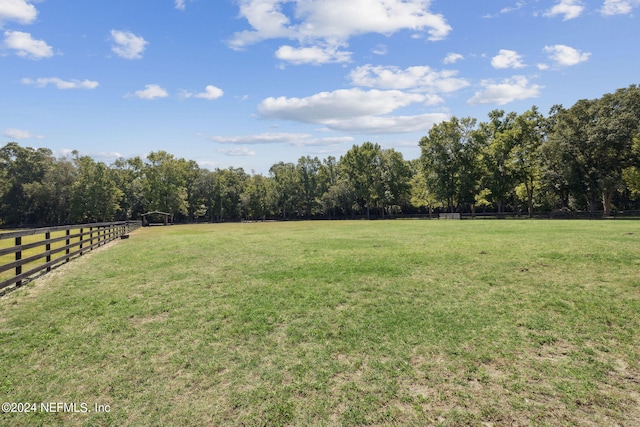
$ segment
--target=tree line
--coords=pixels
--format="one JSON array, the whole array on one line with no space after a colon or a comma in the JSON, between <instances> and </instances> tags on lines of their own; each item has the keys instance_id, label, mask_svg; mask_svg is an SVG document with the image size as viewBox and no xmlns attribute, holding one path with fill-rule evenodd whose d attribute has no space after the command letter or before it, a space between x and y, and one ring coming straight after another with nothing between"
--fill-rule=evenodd
<instances>
[{"instance_id":1,"label":"tree line","mask_svg":"<svg viewBox=\"0 0 640 427\"><path fill-rule=\"evenodd\" d=\"M119 159L109 165L73 151L72 157L55 157L50 149L23 147L13 141L0 148L0 224L59 224L136 219L147 211L171 212L177 221L208 221L310 218L384 217L401 213L467 212L528 213L561 209L610 213L615 209L638 209L640 205L640 87L633 85L593 100L581 100L568 109L556 104L545 117L535 106L522 114L493 110L483 123L472 117L450 119L433 126L419 142L421 157L406 161L400 153L371 142L355 145L338 159L303 156L296 163L279 162L271 166L268 175L249 174L240 167L210 170L199 167L196 162L176 157L164 151L152 152L144 158Z\"/></svg>"}]
</instances>

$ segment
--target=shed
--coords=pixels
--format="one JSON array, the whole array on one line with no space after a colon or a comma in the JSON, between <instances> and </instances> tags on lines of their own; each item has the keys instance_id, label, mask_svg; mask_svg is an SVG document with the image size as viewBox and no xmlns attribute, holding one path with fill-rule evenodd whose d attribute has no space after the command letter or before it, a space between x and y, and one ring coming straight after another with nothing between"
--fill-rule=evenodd
<instances>
[{"instance_id":1,"label":"shed","mask_svg":"<svg viewBox=\"0 0 640 427\"><path fill-rule=\"evenodd\" d=\"M153 211L142 214L142 225L147 226L157 224L167 225L173 223L173 214L159 211ZM154 217L163 217L163 223L152 222Z\"/></svg>"}]
</instances>

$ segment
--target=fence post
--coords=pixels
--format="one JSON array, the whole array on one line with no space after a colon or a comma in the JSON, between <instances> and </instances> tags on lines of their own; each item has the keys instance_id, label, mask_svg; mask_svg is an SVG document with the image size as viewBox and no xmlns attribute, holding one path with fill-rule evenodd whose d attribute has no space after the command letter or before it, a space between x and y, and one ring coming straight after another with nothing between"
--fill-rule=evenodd
<instances>
[{"instance_id":1,"label":"fence post","mask_svg":"<svg viewBox=\"0 0 640 427\"><path fill-rule=\"evenodd\" d=\"M15 253L15 260L19 262L22 258L22 251L18 249ZM15 275L18 276L22 274L22 265L19 265L15 267ZM16 237L15 240L15 246L19 246L22 245L22 237ZM22 280L20 280L16 282L16 287L18 287L22 285Z\"/></svg>"},{"instance_id":2,"label":"fence post","mask_svg":"<svg viewBox=\"0 0 640 427\"><path fill-rule=\"evenodd\" d=\"M93 227L89 227L90 233L89 232L90 240L90 250L93 250Z\"/></svg>"},{"instance_id":3,"label":"fence post","mask_svg":"<svg viewBox=\"0 0 640 427\"><path fill-rule=\"evenodd\" d=\"M66 232L67 239L66 240L66 245L67 247L65 252L68 256L70 252L69 244L70 246L70 237L69 239L70 233L70 229L67 229ZM65 262L69 262L69 257L67 257Z\"/></svg>"},{"instance_id":4,"label":"fence post","mask_svg":"<svg viewBox=\"0 0 640 427\"><path fill-rule=\"evenodd\" d=\"M83 233L83 228L80 228L80 243L79 247L80 251L80 256L84 255L83 254L83 250L82 252L83 246L83 242L85 241Z\"/></svg>"},{"instance_id":5,"label":"fence post","mask_svg":"<svg viewBox=\"0 0 640 427\"><path fill-rule=\"evenodd\" d=\"M45 248L47 252L51 250L51 245L49 241L51 234L50 232L46 232L45 234L45 238L47 241ZM51 260L51 256L49 253L46 258L46 262L49 263ZM51 267L49 265L46 270L49 272L51 271Z\"/></svg>"}]
</instances>

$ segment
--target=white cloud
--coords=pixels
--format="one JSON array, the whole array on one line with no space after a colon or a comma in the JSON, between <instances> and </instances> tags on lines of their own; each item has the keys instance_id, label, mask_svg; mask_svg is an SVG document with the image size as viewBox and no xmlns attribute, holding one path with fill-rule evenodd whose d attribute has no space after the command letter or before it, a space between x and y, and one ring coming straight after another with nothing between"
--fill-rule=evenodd
<instances>
[{"instance_id":1,"label":"white cloud","mask_svg":"<svg viewBox=\"0 0 640 427\"><path fill-rule=\"evenodd\" d=\"M458 72L454 70L450 70L436 71L427 66L417 66L409 67L404 70L394 66L381 66L366 65L353 69L349 76L354 85L365 87L384 89L396 89L400 90L409 89L414 89L420 91L443 93L453 92L470 85L467 80L455 77Z\"/></svg>"},{"instance_id":2,"label":"white cloud","mask_svg":"<svg viewBox=\"0 0 640 427\"><path fill-rule=\"evenodd\" d=\"M379 134L416 132L427 131L435 124L448 119L448 115L441 113L431 113L411 116L368 116L352 118L338 118L330 120L326 120L324 124L331 129L341 131L357 133L372 133Z\"/></svg>"},{"instance_id":3,"label":"white cloud","mask_svg":"<svg viewBox=\"0 0 640 427\"><path fill-rule=\"evenodd\" d=\"M348 89L331 92L323 92L304 98L271 97L262 101L258 107L260 115L267 118L272 118L310 123L321 123L336 118L351 118L369 115L387 114L397 109L415 103L424 101L425 97L419 94L413 94L395 90L385 91L375 90L365 91L358 89Z\"/></svg>"},{"instance_id":4,"label":"white cloud","mask_svg":"<svg viewBox=\"0 0 640 427\"><path fill-rule=\"evenodd\" d=\"M580 16L583 12L585 8L581 0L560 0L558 4L557 4L547 11L544 15L550 17L554 17L559 15L563 15L563 20L568 20L576 18Z\"/></svg>"},{"instance_id":5,"label":"white cloud","mask_svg":"<svg viewBox=\"0 0 640 427\"><path fill-rule=\"evenodd\" d=\"M376 55L382 56L387 54L388 53L388 49L386 45L382 44L378 44L376 47L371 50L372 53Z\"/></svg>"},{"instance_id":6,"label":"white cloud","mask_svg":"<svg viewBox=\"0 0 640 427\"><path fill-rule=\"evenodd\" d=\"M181 95L184 98L189 98L193 97L198 98L210 100L214 100L219 98L224 95L224 91L216 86L211 85L207 85L204 92L199 93L195 94L187 91L183 91Z\"/></svg>"},{"instance_id":7,"label":"white cloud","mask_svg":"<svg viewBox=\"0 0 640 427\"><path fill-rule=\"evenodd\" d=\"M517 1L515 5L516 6L511 6L501 9L499 13L502 14L506 14L518 10L522 8L526 5L526 1Z\"/></svg>"},{"instance_id":8,"label":"white cloud","mask_svg":"<svg viewBox=\"0 0 640 427\"><path fill-rule=\"evenodd\" d=\"M200 167L204 169L213 169L220 166L219 162L207 160L199 160L197 162Z\"/></svg>"},{"instance_id":9,"label":"white cloud","mask_svg":"<svg viewBox=\"0 0 640 427\"><path fill-rule=\"evenodd\" d=\"M457 53L450 53L444 58L443 62L446 64L452 64L464 59L464 55Z\"/></svg>"},{"instance_id":10,"label":"white cloud","mask_svg":"<svg viewBox=\"0 0 640 427\"><path fill-rule=\"evenodd\" d=\"M437 95L430 94L426 94L425 96L424 105L431 106L441 104L445 102L445 100L441 97Z\"/></svg>"},{"instance_id":11,"label":"white cloud","mask_svg":"<svg viewBox=\"0 0 640 427\"><path fill-rule=\"evenodd\" d=\"M262 133L258 134L239 136L231 136L227 137L223 136L217 136L211 137L212 141L220 143L233 144L261 144L284 143L293 144L294 141L302 139L307 139L312 136L308 134L280 133Z\"/></svg>"},{"instance_id":12,"label":"white cloud","mask_svg":"<svg viewBox=\"0 0 640 427\"><path fill-rule=\"evenodd\" d=\"M247 148L248 147L237 147L233 148L226 148L220 149L217 151L228 156L255 156L256 152Z\"/></svg>"},{"instance_id":13,"label":"white cloud","mask_svg":"<svg viewBox=\"0 0 640 427\"><path fill-rule=\"evenodd\" d=\"M301 146L330 146L353 143L354 139L353 137L343 136L345 137L331 137L317 138L303 139L292 143L292 145Z\"/></svg>"},{"instance_id":14,"label":"white cloud","mask_svg":"<svg viewBox=\"0 0 640 427\"><path fill-rule=\"evenodd\" d=\"M429 12L430 0L425 0L297 0L297 6L296 15L303 18L303 24L298 29L304 36L328 38L338 38L345 40L354 35L369 33L391 34L397 31L405 29L417 31L427 30L430 40L441 40L447 36L451 29L442 15L434 14Z\"/></svg>"},{"instance_id":15,"label":"white cloud","mask_svg":"<svg viewBox=\"0 0 640 427\"><path fill-rule=\"evenodd\" d=\"M83 152L79 154L90 157L97 161L107 163L116 161L118 159L126 157L119 152L111 151L92 151L90 152ZM67 148L62 148L53 151L57 156L67 158L74 157L75 150Z\"/></svg>"},{"instance_id":16,"label":"white cloud","mask_svg":"<svg viewBox=\"0 0 640 427\"><path fill-rule=\"evenodd\" d=\"M16 128L9 128L5 130L4 136L15 140L22 139L34 139L32 138L40 139L45 138L41 135L35 135L28 131Z\"/></svg>"},{"instance_id":17,"label":"white cloud","mask_svg":"<svg viewBox=\"0 0 640 427\"><path fill-rule=\"evenodd\" d=\"M49 78L39 78L35 80L28 78L22 79L22 84L33 85L39 88L43 88L50 84L55 85L59 89L65 90L66 89L94 89L98 87L99 83L95 81L85 80L69 80L65 81L57 77L53 77Z\"/></svg>"},{"instance_id":18,"label":"white cloud","mask_svg":"<svg viewBox=\"0 0 640 427\"><path fill-rule=\"evenodd\" d=\"M486 80L481 83L483 90L476 92L474 96L466 102L471 105L482 104L492 104L503 105L514 101L537 97L540 95L540 90L542 86L530 84L526 77L522 76L516 76L504 80L500 83L496 83L490 80Z\"/></svg>"},{"instance_id":19,"label":"white cloud","mask_svg":"<svg viewBox=\"0 0 640 427\"><path fill-rule=\"evenodd\" d=\"M42 40L33 39L30 33L15 31L5 31L4 34L5 38L4 42L4 46L10 49L17 50L16 54L19 56L31 59L39 59L53 56L53 49Z\"/></svg>"},{"instance_id":20,"label":"white cloud","mask_svg":"<svg viewBox=\"0 0 640 427\"><path fill-rule=\"evenodd\" d=\"M325 54L344 46L350 37L368 33L391 34L401 30L411 30L417 32L427 32L430 40L440 40L445 38L452 29L442 15L429 12L430 0L246 0L240 0L240 15L248 21L251 29L235 33L229 44L233 49L240 49L263 40L278 38L285 38L301 41L301 48L288 48L279 52L284 58L291 56L294 61L300 61L310 55L317 59L323 50ZM331 62L343 62L345 51L340 57L333 56ZM320 50L307 50L314 46L318 46ZM316 61L302 61L301 64Z\"/></svg>"},{"instance_id":21,"label":"white cloud","mask_svg":"<svg viewBox=\"0 0 640 427\"><path fill-rule=\"evenodd\" d=\"M14 21L23 24L31 24L36 18L38 13L35 7L26 0L2 0L0 3L0 25L5 21Z\"/></svg>"},{"instance_id":22,"label":"white cloud","mask_svg":"<svg viewBox=\"0 0 640 427\"><path fill-rule=\"evenodd\" d=\"M318 46L296 48L286 45L280 47L275 54L277 58L297 65L302 64L309 64L318 65L328 63L336 63L349 62L351 59L351 52L340 51L338 46L327 47L325 48Z\"/></svg>"},{"instance_id":23,"label":"white cloud","mask_svg":"<svg viewBox=\"0 0 640 427\"><path fill-rule=\"evenodd\" d=\"M152 100L152 99L168 97L168 92L163 88L158 85L154 84L145 85L145 89L137 91L133 94L138 98Z\"/></svg>"},{"instance_id":24,"label":"white cloud","mask_svg":"<svg viewBox=\"0 0 640 427\"><path fill-rule=\"evenodd\" d=\"M115 43L112 47L112 51L122 58L129 59L141 59L144 51L148 42L142 37L126 31L111 30L111 37L113 42Z\"/></svg>"},{"instance_id":25,"label":"white cloud","mask_svg":"<svg viewBox=\"0 0 640 427\"><path fill-rule=\"evenodd\" d=\"M96 161L109 162L113 162L118 159L125 157L120 152L100 151L95 152L90 152L85 154L91 157Z\"/></svg>"},{"instance_id":26,"label":"white cloud","mask_svg":"<svg viewBox=\"0 0 640 427\"><path fill-rule=\"evenodd\" d=\"M230 43L231 48L241 49L249 45L266 39L279 38L296 38L296 31L288 28L289 18L281 12L280 1L276 0L242 0L240 7L240 16L246 18L253 31L247 30L236 33Z\"/></svg>"},{"instance_id":27,"label":"white cloud","mask_svg":"<svg viewBox=\"0 0 640 427\"><path fill-rule=\"evenodd\" d=\"M497 69L501 69L512 68L516 69L518 68L522 68L526 66L522 61L522 56L515 51L503 49L501 49L498 55L494 56L491 61L492 66Z\"/></svg>"},{"instance_id":28,"label":"white cloud","mask_svg":"<svg viewBox=\"0 0 640 427\"><path fill-rule=\"evenodd\" d=\"M551 60L552 60L559 66L572 66L588 60L591 54L591 53L582 52L574 48L565 45L557 44L559 45L545 46L544 51L548 53Z\"/></svg>"},{"instance_id":29,"label":"white cloud","mask_svg":"<svg viewBox=\"0 0 640 427\"><path fill-rule=\"evenodd\" d=\"M604 15L630 14L634 8L640 6L640 0L605 0L601 12Z\"/></svg>"},{"instance_id":30,"label":"white cloud","mask_svg":"<svg viewBox=\"0 0 640 427\"><path fill-rule=\"evenodd\" d=\"M391 112L415 103L428 103L433 101L431 96L415 93L409 93L397 90L373 90L350 89L331 92L323 92L304 98L271 97L262 101L258 108L259 114L265 118L288 120L306 123L322 124L332 130L355 132L391 133L421 131L428 130L434 122L440 121L447 117L443 114L426 114L411 116L387 116Z\"/></svg>"},{"instance_id":31,"label":"white cloud","mask_svg":"<svg viewBox=\"0 0 640 427\"><path fill-rule=\"evenodd\" d=\"M515 5L513 6L508 6L503 8L496 14L487 14L483 16L481 17L485 19L490 19L498 17L499 15L506 14L519 10L526 6L526 1L522 0L521 1L517 1Z\"/></svg>"},{"instance_id":32,"label":"white cloud","mask_svg":"<svg viewBox=\"0 0 640 427\"><path fill-rule=\"evenodd\" d=\"M200 98L210 100L218 99L224 95L224 91L221 89L215 86L211 85L207 85L204 92L193 95L197 98Z\"/></svg>"},{"instance_id":33,"label":"white cloud","mask_svg":"<svg viewBox=\"0 0 640 427\"><path fill-rule=\"evenodd\" d=\"M279 143L288 144L294 146L323 146L336 145L353 142L353 137L336 137L314 138L311 134L297 133L267 133L228 137L222 136L216 136L209 138L215 142L229 144L243 144L247 145L268 144L275 144Z\"/></svg>"},{"instance_id":34,"label":"white cloud","mask_svg":"<svg viewBox=\"0 0 640 427\"><path fill-rule=\"evenodd\" d=\"M181 10L185 10L186 6L186 0L175 0L175 8Z\"/></svg>"}]
</instances>

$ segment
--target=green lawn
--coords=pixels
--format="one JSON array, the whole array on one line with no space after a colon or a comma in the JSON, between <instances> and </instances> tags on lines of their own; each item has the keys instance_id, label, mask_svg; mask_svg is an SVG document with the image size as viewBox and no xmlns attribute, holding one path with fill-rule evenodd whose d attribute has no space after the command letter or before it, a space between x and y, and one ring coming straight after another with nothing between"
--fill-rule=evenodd
<instances>
[{"instance_id":1,"label":"green lawn","mask_svg":"<svg viewBox=\"0 0 640 427\"><path fill-rule=\"evenodd\" d=\"M264 223L152 227L133 232L130 239L112 243L0 299L0 393L3 401L38 403L37 413L0 415L0 425L172 426L187 425L318 425L322 426L363 425L526 425L640 425L640 221L507 221L359 221ZM40 401L85 404L90 412L44 413ZM109 412L95 413L94 404L108 406Z\"/></svg>"}]
</instances>

